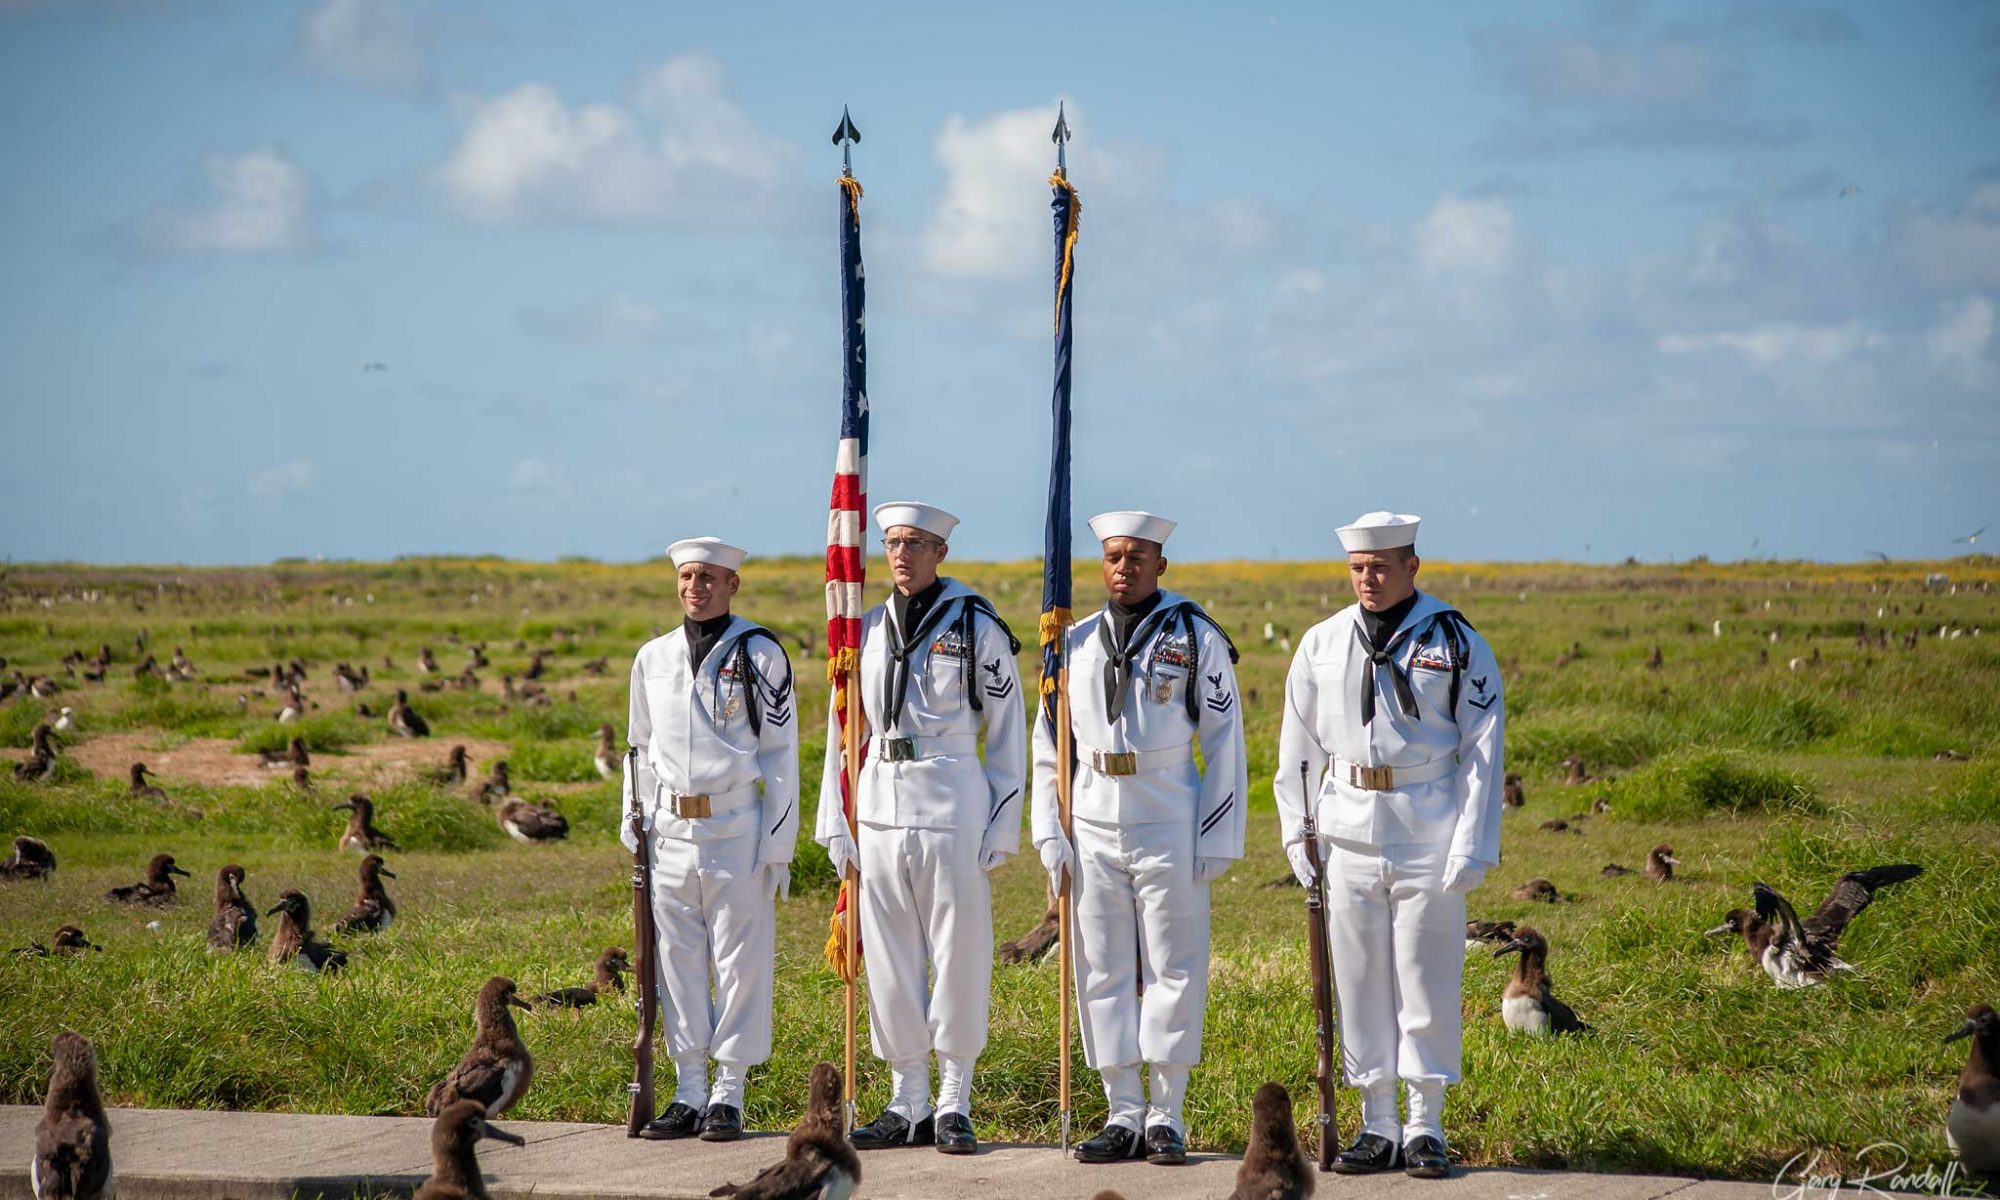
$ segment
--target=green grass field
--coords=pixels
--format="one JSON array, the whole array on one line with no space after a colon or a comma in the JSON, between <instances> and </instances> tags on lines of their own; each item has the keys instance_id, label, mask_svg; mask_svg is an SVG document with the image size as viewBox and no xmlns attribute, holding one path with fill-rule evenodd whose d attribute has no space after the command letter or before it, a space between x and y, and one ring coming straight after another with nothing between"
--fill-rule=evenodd
<instances>
[{"instance_id":1,"label":"green grass field","mask_svg":"<svg viewBox=\"0 0 2000 1200\"><path fill-rule=\"evenodd\" d=\"M591 768L592 731L605 720L623 733L629 657L641 641L680 622L667 566L414 560L238 569L12 567L0 576L0 654L7 670L56 676L60 695L0 703L0 746L24 751L34 724L68 703L77 716L56 781L22 785L0 771L0 834L45 837L62 863L51 883L0 883L0 946L23 945L73 921L107 949L78 959L0 957L0 1102L39 1102L52 1033L71 1027L96 1040L110 1101L131 1105L411 1114L470 1039L470 996L489 973L509 974L529 990L584 982L598 949L630 942L627 858L613 837L619 791ZM1528 804L1505 815L1504 862L1469 902L1474 917L1529 919L1549 936L1555 988L1596 1031L1556 1042L1509 1037L1498 1016L1509 960L1467 962L1465 1077L1446 1108L1455 1153L1466 1162L1766 1177L1800 1151L1825 1150L1821 1170L1840 1169L1872 1142L1900 1143L1917 1163L1946 1161L1942 1125L1964 1044L1941 1045L1970 1003L2000 998L2000 568L1991 558L1933 564L1622 567L1426 564L1421 585L1461 607L1497 649L1509 691L1509 767L1525 775ZM1347 602L1343 573L1325 564L1177 565L1166 582L1210 606L1241 646L1253 795L1247 858L1216 886L1207 1048L1187 1108L1196 1147L1240 1150L1254 1088L1282 1080L1306 1114L1314 1062L1301 892L1260 886L1286 873L1270 793L1287 637ZM352 902L356 856L333 849L344 815L326 806L363 785L406 852L389 856L401 919L384 935L344 937L350 969L324 979L202 949L215 871L238 861L261 908L294 885L311 895L322 931ZM802 840L791 902L781 908L775 1058L751 1080L748 1121L772 1129L796 1119L809 1064L841 1052L841 989L819 959L833 889L823 853ZM1763 879L1809 909L1843 870L1900 860L1923 864L1923 877L1883 892L1841 943L1856 971L1808 992L1778 992L1737 943L1701 937ZM974 1116L983 1138L1053 1141L1056 1131L1056 985L1052 963L996 969L991 1044L979 1067ZM521 1118L621 1120L634 1018L627 1004L521 1018L538 1066ZM560 847L513 844L473 797L425 785L389 751L383 713L400 685L437 732L417 753L427 765L460 740L506 754L519 793L563 810L574 832ZM150 754L206 764L284 743L269 685L244 670L295 656L307 661L316 797L269 783L160 774L172 808L125 797L125 762ZM802 696L803 777L818 780L826 691L822 661L796 652L823 639L817 562L753 562L736 609L793 637ZM194 873L177 908L129 912L100 898L163 849ZM1044 879L1030 852L995 873L997 938L1022 933L1042 912ZM1033 631L1039 563L964 566L1018 631ZM417 648L428 644L451 675L477 640L493 660L481 691L419 692ZM508 705L498 682L548 649L548 706ZM164 665L178 644L201 670L192 684L133 678L135 633ZM1671 885L1599 876L1606 862L1636 867L1663 840L1686 864ZM105 684L66 677L59 658L106 642L115 656ZM330 676L341 659L372 668L363 720ZM1104 1102L1077 1049L1079 1125L1094 1130ZM1565 899L1552 906L1510 900L1509 890L1534 875L1552 879ZM873 1112L888 1088L863 1039L862 1109ZM1612 806L1571 834L1537 829L1602 797ZM1603 781L1564 787L1562 760L1573 752ZM1925 590L1926 572L1949 571L1953 588Z\"/></svg>"}]
</instances>

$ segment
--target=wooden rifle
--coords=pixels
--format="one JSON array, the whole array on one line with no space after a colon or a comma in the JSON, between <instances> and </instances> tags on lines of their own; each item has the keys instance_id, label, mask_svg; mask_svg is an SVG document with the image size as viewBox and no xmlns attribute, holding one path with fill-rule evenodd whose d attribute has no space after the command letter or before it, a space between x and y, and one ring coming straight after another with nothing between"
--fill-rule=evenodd
<instances>
[{"instance_id":1,"label":"wooden rifle","mask_svg":"<svg viewBox=\"0 0 2000 1200\"><path fill-rule=\"evenodd\" d=\"M656 931L651 895L650 837L645 829L638 791L638 748L633 746L627 753L627 771L629 806L626 817L636 845L631 872L633 895L635 1002L638 1014L638 1033L633 1045L634 1077L628 1088L630 1094L625 1135L635 1138L655 1117L653 1041L658 1020L659 973L656 961Z\"/></svg>"},{"instance_id":2,"label":"wooden rifle","mask_svg":"<svg viewBox=\"0 0 2000 1200\"><path fill-rule=\"evenodd\" d=\"M1313 999L1317 1040L1317 1062L1315 1078L1319 1099L1319 1112L1316 1119L1319 1130L1318 1167L1321 1172L1332 1171L1337 1142L1335 1065L1338 1053L1334 1009L1334 978L1328 938L1326 906L1326 882L1316 823L1316 797L1313 792L1309 763L1302 762L1303 841L1313 877L1305 891L1310 965L1313 979Z\"/></svg>"}]
</instances>

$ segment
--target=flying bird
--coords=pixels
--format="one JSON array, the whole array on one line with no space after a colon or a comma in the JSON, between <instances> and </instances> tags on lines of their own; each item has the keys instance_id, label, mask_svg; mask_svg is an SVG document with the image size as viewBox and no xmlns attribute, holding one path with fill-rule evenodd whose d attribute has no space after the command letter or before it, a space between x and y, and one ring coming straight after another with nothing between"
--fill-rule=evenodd
<instances>
[{"instance_id":1,"label":"flying bird","mask_svg":"<svg viewBox=\"0 0 2000 1200\"><path fill-rule=\"evenodd\" d=\"M1752 955L1782 990L1821 984L1833 971L1853 969L1836 954L1839 939L1852 919L1869 906L1876 889L1917 877L1923 868L1909 863L1873 867L1844 874L1811 917L1801 921L1787 899L1764 883L1753 883L1754 912L1736 908L1725 915L1725 922L1705 932L1710 936L1739 934Z\"/></svg>"},{"instance_id":2,"label":"flying bird","mask_svg":"<svg viewBox=\"0 0 2000 1200\"><path fill-rule=\"evenodd\" d=\"M1954 539L1953 544L1976 544L1980 538L1986 533L1988 527L1984 525L1970 534Z\"/></svg>"}]
</instances>

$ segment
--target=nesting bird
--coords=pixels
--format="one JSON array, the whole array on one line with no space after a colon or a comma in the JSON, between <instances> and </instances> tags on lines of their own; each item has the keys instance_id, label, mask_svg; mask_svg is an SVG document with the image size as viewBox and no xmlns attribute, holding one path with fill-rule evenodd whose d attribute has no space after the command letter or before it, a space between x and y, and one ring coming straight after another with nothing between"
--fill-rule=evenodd
<instances>
[{"instance_id":1,"label":"nesting bird","mask_svg":"<svg viewBox=\"0 0 2000 1200\"><path fill-rule=\"evenodd\" d=\"M1790 989L1822 984L1834 971L1853 969L1836 955L1838 941L1853 918L1868 907L1877 888L1911 879L1922 873L1922 868L1911 863L1879 866L1844 874L1811 917L1801 921L1787 899L1762 882L1752 884L1755 910L1731 909L1723 923L1705 932L1710 936L1739 934L1752 955L1779 988Z\"/></svg>"},{"instance_id":2,"label":"nesting bird","mask_svg":"<svg viewBox=\"0 0 2000 1200\"><path fill-rule=\"evenodd\" d=\"M1561 898L1553 882L1544 877L1536 877L1518 886L1510 893L1513 899L1536 902L1555 903Z\"/></svg>"},{"instance_id":3,"label":"nesting bird","mask_svg":"<svg viewBox=\"0 0 2000 1200\"><path fill-rule=\"evenodd\" d=\"M208 932L207 945L210 950L231 951L253 945L258 935L255 910L243 892L244 867L231 863L220 870L217 877L214 912Z\"/></svg>"},{"instance_id":4,"label":"nesting bird","mask_svg":"<svg viewBox=\"0 0 2000 1200\"><path fill-rule=\"evenodd\" d=\"M153 856L148 865L146 880L115 888L106 893L105 898L117 903L163 905L175 903L177 895L173 876L191 877L190 873L178 867L172 854L161 853Z\"/></svg>"},{"instance_id":5,"label":"nesting bird","mask_svg":"<svg viewBox=\"0 0 2000 1200\"><path fill-rule=\"evenodd\" d=\"M1672 880L1674 867L1680 865L1680 861L1675 857L1671 846L1663 843L1655 847L1649 852L1643 872L1645 878L1656 883L1666 883Z\"/></svg>"},{"instance_id":6,"label":"nesting bird","mask_svg":"<svg viewBox=\"0 0 2000 1200\"><path fill-rule=\"evenodd\" d=\"M496 760L489 769L489 775L479 788L479 799L484 804L491 804L510 795L511 783L508 763L504 760Z\"/></svg>"},{"instance_id":7,"label":"nesting bird","mask_svg":"<svg viewBox=\"0 0 2000 1200\"><path fill-rule=\"evenodd\" d=\"M1588 782L1595 778L1588 773L1580 756L1572 754L1564 760L1567 768L1567 773L1564 780L1565 785L1576 785Z\"/></svg>"},{"instance_id":8,"label":"nesting bird","mask_svg":"<svg viewBox=\"0 0 2000 1200\"><path fill-rule=\"evenodd\" d=\"M1525 805L1525 796L1521 777L1518 773L1510 772L1504 776L1502 797L1504 806L1518 808Z\"/></svg>"},{"instance_id":9,"label":"nesting bird","mask_svg":"<svg viewBox=\"0 0 2000 1200\"><path fill-rule=\"evenodd\" d=\"M30 757L14 765L13 774L15 780L25 782L45 782L53 777L56 760L56 753L51 726L46 722L36 725L31 736Z\"/></svg>"},{"instance_id":10,"label":"nesting bird","mask_svg":"<svg viewBox=\"0 0 2000 1200\"><path fill-rule=\"evenodd\" d=\"M1960 1073L1958 1090L1947 1114L1946 1141L1968 1169L1990 1176L2000 1175L2000 1017L1990 1005L1973 1005L1962 1025L1945 1039L1947 1043L1963 1038L1971 1038L1968 1058Z\"/></svg>"},{"instance_id":11,"label":"nesting bird","mask_svg":"<svg viewBox=\"0 0 2000 1200\"><path fill-rule=\"evenodd\" d=\"M453 746L444 765L430 769L426 776L428 782L441 785L455 785L464 783L469 776L469 759L466 747L461 744Z\"/></svg>"},{"instance_id":12,"label":"nesting bird","mask_svg":"<svg viewBox=\"0 0 2000 1200\"><path fill-rule=\"evenodd\" d=\"M490 1200L475 1153L476 1143L483 1138L491 1138L516 1146L526 1145L522 1137L487 1124L485 1111L476 1101L465 1100L455 1103L438 1116L432 1131L433 1173L414 1193L413 1200Z\"/></svg>"},{"instance_id":13,"label":"nesting bird","mask_svg":"<svg viewBox=\"0 0 2000 1200\"><path fill-rule=\"evenodd\" d=\"M27 835L17 835L13 842L13 854L0 865L0 879L48 879L58 866L52 850L43 840Z\"/></svg>"},{"instance_id":14,"label":"nesting bird","mask_svg":"<svg viewBox=\"0 0 2000 1200\"><path fill-rule=\"evenodd\" d=\"M596 1004L600 997L615 991L622 992L624 987L623 974L632 970L628 955L622 947L613 946L605 949L595 961L593 983L584 986L564 988L530 997L529 1004L554 1008L579 1008Z\"/></svg>"},{"instance_id":15,"label":"nesting bird","mask_svg":"<svg viewBox=\"0 0 2000 1200\"><path fill-rule=\"evenodd\" d=\"M277 904L265 915L279 915L279 927L270 944L268 958L271 963L291 963L299 968L320 972L338 971L348 963L346 953L315 937L311 928L310 902L304 893L296 889L288 889L280 894Z\"/></svg>"},{"instance_id":16,"label":"nesting bird","mask_svg":"<svg viewBox=\"0 0 2000 1200\"><path fill-rule=\"evenodd\" d=\"M310 756L303 738L295 735L290 740L286 748L281 750L262 750L258 752L261 766L271 768L310 766Z\"/></svg>"},{"instance_id":17,"label":"nesting bird","mask_svg":"<svg viewBox=\"0 0 2000 1200\"><path fill-rule=\"evenodd\" d=\"M387 929L395 917L396 907L381 881L383 877L396 878L395 872L387 868L381 856L372 853L365 856L359 867L359 891L354 908L336 923L333 931L338 934L353 932L374 932Z\"/></svg>"},{"instance_id":18,"label":"nesting bird","mask_svg":"<svg viewBox=\"0 0 2000 1200\"><path fill-rule=\"evenodd\" d=\"M476 1033L470 1048L446 1077L432 1086L426 1100L426 1115L438 1116L461 1099L480 1102L487 1117L498 1117L521 1098L532 1082L533 1060L519 1034L509 1009L530 1007L518 996L514 980L494 975L481 987L475 1002Z\"/></svg>"},{"instance_id":19,"label":"nesting bird","mask_svg":"<svg viewBox=\"0 0 2000 1200\"><path fill-rule=\"evenodd\" d=\"M432 674L437 672L439 668L430 647L426 646L420 648L417 658L418 669L425 674Z\"/></svg>"},{"instance_id":20,"label":"nesting bird","mask_svg":"<svg viewBox=\"0 0 2000 1200\"><path fill-rule=\"evenodd\" d=\"M1503 1022L1509 1030L1537 1035L1589 1032L1589 1027L1581 1021L1573 1010L1553 995L1546 969L1548 943L1542 935L1530 926L1521 926L1511 941L1492 952L1495 958L1512 952L1520 956L1503 994L1502 1005Z\"/></svg>"},{"instance_id":21,"label":"nesting bird","mask_svg":"<svg viewBox=\"0 0 2000 1200\"><path fill-rule=\"evenodd\" d=\"M102 952L102 946L90 942L82 929L74 925L63 925L56 930L50 944L33 941L26 947L17 948L12 952L17 956L33 957L72 956L81 955L84 950Z\"/></svg>"},{"instance_id":22,"label":"nesting bird","mask_svg":"<svg viewBox=\"0 0 2000 1200\"><path fill-rule=\"evenodd\" d=\"M1467 920L1465 928L1465 949L1470 952L1488 945L1503 945L1511 941L1515 935L1516 923L1510 920L1501 921Z\"/></svg>"},{"instance_id":23,"label":"nesting bird","mask_svg":"<svg viewBox=\"0 0 2000 1200\"><path fill-rule=\"evenodd\" d=\"M66 732L74 728L74 711L72 707L66 705L61 707L57 716L51 727L53 732L59 733Z\"/></svg>"},{"instance_id":24,"label":"nesting bird","mask_svg":"<svg viewBox=\"0 0 2000 1200\"><path fill-rule=\"evenodd\" d=\"M1315 1181L1312 1165L1299 1144L1289 1093L1281 1084L1268 1081L1259 1086L1253 1098L1252 1128L1229 1200L1303 1200L1314 1193Z\"/></svg>"},{"instance_id":25,"label":"nesting bird","mask_svg":"<svg viewBox=\"0 0 2000 1200\"><path fill-rule=\"evenodd\" d=\"M91 1043L79 1034L67 1031L57 1034L52 1043L52 1066L43 1114L36 1125L34 1158L31 1163L31 1187L38 1200L110 1200L114 1193L109 1120L98 1091L96 1058Z\"/></svg>"},{"instance_id":26,"label":"nesting bird","mask_svg":"<svg viewBox=\"0 0 2000 1200\"><path fill-rule=\"evenodd\" d=\"M309 793L315 790L315 786L312 781L309 768L303 765L297 765L292 768L291 779L291 786L296 790L302 793Z\"/></svg>"},{"instance_id":27,"label":"nesting bird","mask_svg":"<svg viewBox=\"0 0 2000 1200\"><path fill-rule=\"evenodd\" d=\"M566 838L568 831L568 820L555 810L535 805L515 797L508 797L501 805L496 814L500 827L516 840L527 842L551 841Z\"/></svg>"},{"instance_id":28,"label":"nesting bird","mask_svg":"<svg viewBox=\"0 0 2000 1200\"><path fill-rule=\"evenodd\" d=\"M817 1063L810 1071L808 1105L802 1119L787 1138L784 1159L762 1171L745 1184L724 1184L709 1193L713 1197L733 1196L743 1200L844 1200L853 1195L861 1177L860 1157L842 1131L842 1088L840 1071L828 1062Z\"/></svg>"},{"instance_id":29,"label":"nesting bird","mask_svg":"<svg viewBox=\"0 0 2000 1200\"><path fill-rule=\"evenodd\" d=\"M396 701L389 711L387 719L390 729L400 736L411 738L426 737L430 735L430 729L426 721L407 704L407 691L399 688L396 693Z\"/></svg>"},{"instance_id":30,"label":"nesting bird","mask_svg":"<svg viewBox=\"0 0 2000 1200\"><path fill-rule=\"evenodd\" d=\"M620 755L616 752L613 727L608 723L598 726L598 742L594 757L595 765L601 777L608 780L617 779L621 776Z\"/></svg>"},{"instance_id":31,"label":"nesting bird","mask_svg":"<svg viewBox=\"0 0 2000 1200\"><path fill-rule=\"evenodd\" d=\"M330 807L335 811L348 810L351 814L347 824L337 843L337 849L356 849L365 853L384 849L400 851L400 846L371 824L374 811L373 801L366 794L354 793L345 801Z\"/></svg>"},{"instance_id":32,"label":"nesting bird","mask_svg":"<svg viewBox=\"0 0 2000 1200\"><path fill-rule=\"evenodd\" d=\"M134 762L129 769L128 796L135 800L146 800L158 803L166 803L168 799L167 793L160 787L147 781L149 769L143 762Z\"/></svg>"},{"instance_id":33,"label":"nesting bird","mask_svg":"<svg viewBox=\"0 0 2000 1200\"><path fill-rule=\"evenodd\" d=\"M286 683L287 698L286 702L275 715L275 720L279 723L295 723L303 717L306 711L302 694L296 684Z\"/></svg>"}]
</instances>

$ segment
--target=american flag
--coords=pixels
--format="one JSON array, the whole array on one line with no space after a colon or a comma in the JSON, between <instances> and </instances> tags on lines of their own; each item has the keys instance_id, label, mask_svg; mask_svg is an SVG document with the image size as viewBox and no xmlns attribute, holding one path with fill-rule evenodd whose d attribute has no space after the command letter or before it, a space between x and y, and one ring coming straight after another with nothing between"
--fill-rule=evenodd
<instances>
[{"instance_id":1,"label":"american flag","mask_svg":"<svg viewBox=\"0 0 2000 1200\"><path fill-rule=\"evenodd\" d=\"M843 392L840 429L829 510L826 561L827 661L833 708L843 735L847 727L847 687L858 672L865 566L862 542L866 514L868 407L866 396L865 278L862 264L858 207L862 192L859 182L844 174L839 180L843 331ZM832 921L833 929L826 946L826 959L844 979L852 969L846 959L840 919L851 900L848 883L843 879ZM842 811L851 818L853 798L848 792L849 774L841 772ZM841 754L841 744L827 746L827 754Z\"/></svg>"}]
</instances>

